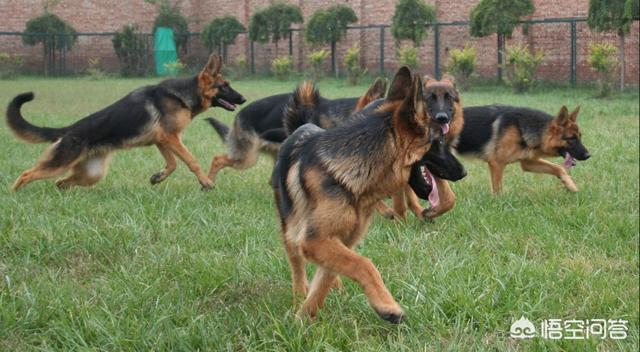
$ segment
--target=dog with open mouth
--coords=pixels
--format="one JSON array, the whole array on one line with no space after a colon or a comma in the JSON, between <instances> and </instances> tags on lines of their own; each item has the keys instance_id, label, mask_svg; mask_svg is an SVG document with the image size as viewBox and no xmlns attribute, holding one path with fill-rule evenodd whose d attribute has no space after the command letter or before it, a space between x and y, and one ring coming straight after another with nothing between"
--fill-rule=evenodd
<instances>
[{"instance_id":1,"label":"dog with open mouth","mask_svg":"<svg viewBox=\"0 0 640 352\"><path fill-rule=\"evenodd\" d=\"M230 111L235 110L236 104L244 104L245 98L233 89L221 73L222 58L215 54L210 56L208 61L200 73L192 77L171 79L135 90L116 102L68 126L57 128L34 126L23 118L21 111L22 105L34 98L33 93L24 93L17 96L9 103L6 114L8 125L17 137L32 143L52 143L35 166L23 172L11 187L16 191L32 181L58 176L70 170L70 174L56 182L56 187L65 188L73 186L92 186L106 175L111 154L116 150L155 144L166 162L164 169L152 175L149 182L158 184L167 178L177 168L176 157L182 160L196 176L202 188L210 188L214 184L202 170L197 161L182 142L181 134L195 116L211 107L220 107Z\"/></svg>"},{"instance_id":2,"label":"dog with open mouth","mask_svg":"<svg viewBox=\"0 0 640 352\"><path fill-rule=\"evenodd\" d=\"M590 158L590 153L582 142L582 136L577 121L579 106L570 114L566 106L562 106L559 112L555 117L545 112L528 108L503 105L490 105L464 108L465 124L456 147L459 155L484 160L489 166L493 193L499 193L502 189L503 169L510 163L519 162L523 171L548 174L558 177L569 191L577 193L578 189L567 170L576 164L576 160L584 161ZM564 167L551 163L543 157L564 157Z\"/></svg>"},{"instance_id":3,"label":"dog with open mouth","mask_svg":"<svg viewBox=\"0 0 640 352\"><path fill-rule=\"evenodd\" d=\"M393 211L382 204L379 208L380 212L387 217L405 217L407 206L420 219L427 219L431 220L451 210L455 205L455 195L448 181L459 181L467 175L464 167L452 152L452 148L458 143L459 136L464 126L464 119L462 102L453 77L445 74L441 80L437 80L429 76L424 77L424 92L426 104L426 113L432 121L432 144L430 149L412 169L408 187L403 192L393 195ZM428 201L429 207L425 209L418 200L423 199Z\"/></svg>"},{"instance_id":4,"label":"dog with open mouth","mask_svg":"<svg viewBox=\"0 0 640 352\"><path fill-rule=\"evenodd\" d=\"M419 75L412 75L408 68L402 67L396 74L384 101L364 108L343 124L326 130L309 123L298 128L285 141L280 149L271 180L285 247L291 268L294 297L306 296L298 314L314 317L331 288L339 284L339 275L351 278L359 283L372 307L382 319L394 323L402 322L405 313L385 286L380 274L371 261L352 250L365 234L376 206L384 198L402 192L408 187L421 194L420 184L409 184L410 173L425 164L421 161L433 144L441 138L444 121L439 122L428 114L429 99ZM305 265L309 261L319 266L310 288L307 281Z\"/></svg>"}]
</instances>

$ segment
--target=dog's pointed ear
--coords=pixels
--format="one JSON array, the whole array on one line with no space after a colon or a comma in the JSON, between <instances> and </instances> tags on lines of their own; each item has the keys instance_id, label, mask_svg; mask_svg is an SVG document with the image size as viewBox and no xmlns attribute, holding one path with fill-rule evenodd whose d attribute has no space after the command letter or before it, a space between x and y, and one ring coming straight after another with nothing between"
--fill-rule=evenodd
<instances>
[{"instance_id":1,"label":"dog's pointed ear","mask_svg":"<svg viewBox=\"0 0 640 352\"><path fill-rule=\"evenodd\" d=\"M390 86L389 91L387 94L386 101L393 101L404 100L408 94L411 88L412 82L411 72L407 66L402 66L398 71L394 77Z\"/></svg>"},{"instance_id":2,"label":"dog's pointed ear","mask_svg":"<svg viewBox=\"0 0 640 352\"><path fill-rule=\"evenodd\" d=\"M579 104L569 116L569 120L572 122L576 122L578 114L579 114L580 110L580 107Z\"/></svg>"},{"instance_id":3,"label":"dog's pointed ear","mask_svg":"<svg viewBox=\"0 0 640 352\"><path fill-rule=\"evenodd\" d=\"M569 120L569 115L567 107L564 105L563 105L560 110L555 120L558 125L565 125Z\"/></svg>"},{"instance_id":4,"label":"dog's pointed ear","mask_svg":"<svg viewBox=\"0 0 640 352\"><path fill-rule=\"evenodd\" d=\"M219 73L221 68L222 62L221 56L217 54L211 54L207 62L200 73L208 75L213 76Z\"/></svg>"},{"instance_id":5,"label":"dog's pointed ear","mask_svg":"<svg viewBox=\"0 0 640 352\"><path fill-rule=\"evenodd\" d=\"M386 78L378 77L365 93L364 95L360 97L355 107L354 111L360 110L372 102L376 100L384 97L386 92L387 82Z\"/></svg>"},{"instance_id":6,"label":"dog's pointed ear","mask_svg":"<svg viewBox=\"0 0 640 352\"><path fill-rule=\"evenodd\" d=\"M423 127L424 123L421 118L421 117L425 116L425 107L423 82L419 75L414 75L412 80L410 89L405 98L398 112L400 117L408 122L412 129Z\"/></svg>"},{"instance_id":7,"label":"dog's pointed ear","mask_svg":"<svg viewBox=\"0 0 640 352\"><path fill-rule=\"evenodd\" d=\"M378 99L383 98L386 92L387 84L387 79L382 77L380 77L376 79L372 85L368 90L366 94L372 101Z\"/></svg>"},{"instance_id":8,"label":"dog's pointed ear","mask_svg":"<svg viewBox=\"0 0 640 352\"><path fill-rule=\"evenodd\" d=\"M455 77L447 73L448 74L444 74L441 81L449 84L454 88L450 90L450 93L456 102L460 102L460 95L457 86L456 82Z\"/></svg>"},{"instance_id":9,"label":"dog's pointed ear","mask_svg":"<svg viewBox=\"0 0 640 352\"><path fill-rule=\"evenodd\" d=\"M447 73L443 75L442 80L442 81L449 82L455 88L457 88L456 85L455 77Z\"/></svg>"},{"instance_id":10,"label":"dog's pointed ear","mask_svg":"<svg viewBox=\"0 0 640 352\"><path fill-rule=\"evenodd\" d=\"M427 85L431 82L433 81L437 81L436 79L429 75L424 75L422 79L425 85Z\"/></svg>"}]
</instances>

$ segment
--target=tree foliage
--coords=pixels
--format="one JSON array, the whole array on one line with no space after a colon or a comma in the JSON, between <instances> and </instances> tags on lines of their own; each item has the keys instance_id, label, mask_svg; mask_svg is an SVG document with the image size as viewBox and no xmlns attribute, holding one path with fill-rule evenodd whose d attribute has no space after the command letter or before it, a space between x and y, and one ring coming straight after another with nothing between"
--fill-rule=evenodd
<instances>
[{"instance_id":1,"label":"tree foliage","mask_svg":"<svg viewBox=\"0 0 640 352\"><path fill-rule=\"evenodd\" d=\"M291 25L295 23L303 23L303 17L300 8L297 6L278 2L260 11L258 11L251 17L249 25L249 36L251 40L264 43L270 40L275 43L288 35Z\"/></svg>"},{"instance_id":2,"label":"tree foliage","mask_svg":"<svg viewBox=\"0 0 640 352\"><path fill-rule=\"evenodd\" d=\"M116 33L112 40L113 46L120 63L121 74L124 76L141 76L147 73L149 68L148 61L149 61L150 49L147 41L137 25L125 25L121 31Z\"/></svg>"},{"instance_id":3,"label":"tree foliage","mask_svg":"<svg viewBox=\"0 0 640 352\"><path fill-rule=\"evenodd\" d=\"M411 40L417 47L422 40L426 38L427 32L428 24L436 20L436 12L435 7L428 5L422 0L400 0L396 6L394 15L392 19L391 33L397 42L404 39Z\"/></svg>"},{"instance_id":4,"label":"tree foliage","mask_svg":"<svg viewBox=\"0 0 640 352\"><path fill-rule=\"evenodd\" d=\"M482 0L471 10L470 21L470 31L472 36L479 37L483 37L488 36L494 33L510 37L514 29L518 24L522 17L530 15L534 12L535 8L532 0Z\"/></svg>"},{"instance_id":5,"label":"tree foliage","mask_svg":"<svg viewBox=\"0 0 640 352\"><path fill-rule=\"evenodd\" d=\"M43 15L30 19L26 24L26 28L22 37L22 40L25 45L34 46L42 42L46 50L55 49L61 49L70 50L77 40L77 32L73 27L56 15L46 11Z\"/></svg>"},{"instance_id":6,"label":"tree foliage","mask_svg":"<svg viewBox=\"0 0 640 352\"><path fill-rule=\"evenodd\" d=\"M147 2L158 4L158 14L154 21L153 28L153 33L159 27L167 27L172 29L174 33L174 38L176 43L177 49L185 51L187 46L189 32L187 19L181 14L180 9L177 4L172 5L169 0L147 0Z\"/></svg>"},{"instance_id":7,"label":"tree foliage","mask_svg":"<svg viewBox=\"0 0 640 352\"><path fill-rule=\"evenodd\" d=\"M359 20L351 7L344 5L336 5L325 9L321 9L313 13L305 29L305 36L306 40L313 44L324 43L328 44L337 42L343 39L346 34L347 27L350 23L354 23Z\"/></svg>"},{"instance_id":8,"label":"tree foliage","mask_svg":"<svg viewBox=\"0 0 640 352\"><path fill-rule=\"evenodd\" d=\"M611 31L628 33L633 19L639 17L640 9L639 0L589 0L589 7L587 22L590 28L602 32Z\"/></svg>"},{"instance_id":9,"label":"tree foliage","mask_svg":"<svg viewBox=\"0 0 640 352\"><path fill-rule=\"evenodd\" d=\"M206 25L202 32L201 37L207 48L211 51L221 45L226 46L233 43L238 35L239 34L245 31L245 27L233 16L225 16L213 19L210 23Z\"/></svg>"}]
</instances>

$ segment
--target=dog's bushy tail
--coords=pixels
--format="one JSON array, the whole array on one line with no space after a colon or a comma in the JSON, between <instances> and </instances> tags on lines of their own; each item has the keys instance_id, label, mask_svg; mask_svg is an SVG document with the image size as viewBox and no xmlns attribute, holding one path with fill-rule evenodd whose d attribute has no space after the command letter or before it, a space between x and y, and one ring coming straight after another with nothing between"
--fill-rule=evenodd
<instances>
[{"instance_id":1,"label":"dog's bushy tail","mask_svg":"<svg viewBox=\"0 0 640 352\"><path fill-rule=\"evenodd\" d=\"M285 113L283 121L286 135L290 135L299 127L313 120L313 114L316 108L320 103L320 94L315 84L311 81L305 81L297 87L288 103L285 107Z\"/></svg>"},{"instance_id":2,"label":"dog's bushy tail","mask_svg":"<svg viewBox=\"0 0 640 352\"><path fill-rule=\"evenodd\" d=\"M10 128L17 137L31 143L37 143L52 142L63 136L67 129L68 128L57 128L39 127L32 124L25 120L21 113L21 105L34 99L34 94L31 92L30 92L17 95L8 105L6 113L7 123Z\"/></svg>"},{"instance_id":3,"label":"dog's bushy tail","mask_svg":"<svg viewBox=\"0 0 640 352\"><path fill-rule=\"evenodd\" d=\"M229 131L230 130L228 126L222 122L212 117L210 117L205 119L216 131L217 133L224 142Z\"/></svg>"}]
</instances>

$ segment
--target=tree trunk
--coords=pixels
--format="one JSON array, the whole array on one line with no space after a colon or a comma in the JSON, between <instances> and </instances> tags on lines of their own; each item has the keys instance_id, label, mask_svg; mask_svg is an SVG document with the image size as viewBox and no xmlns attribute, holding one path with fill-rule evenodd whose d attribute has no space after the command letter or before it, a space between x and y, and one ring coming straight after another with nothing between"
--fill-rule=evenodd
<instances>
[{"instance_id":1,"label":"tree trunk","mask_svg":"<svg viewBox=\"0 0 640 352\"><path fill-rule=\"evenodd\" d=\"M331 42L331 65L332 73L334 73L336 77L337 79L338 77L338 73L337 69L335 53L336 49L336 42Z\"/></svg>"},{"instance_id":2,"label":"tree trunk","mask_svg":"<svg viewBox=\"0 0 640 352\"><path fill-rule=\"evenodd\" d=\"M620 90L623 90L625 86L625 35L624 33L621 29L618 33L619 41L619 51L620 73Z\"/></svg>"},{"instance_id":3,"label":"tree trunk","mask_svg":"<svg viewBox=\"0 0 640 352\"><path fill-rule=\"evenodd\" d=\"M497 52L498 50L497 57L498 64L497 73L498 81L502 83L503 77L503 66L504 42L504 36L501 34L497 34Z\"/></svg>"}]
</instances>

